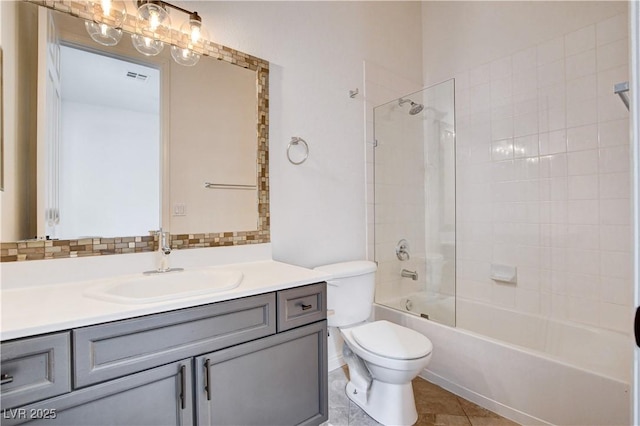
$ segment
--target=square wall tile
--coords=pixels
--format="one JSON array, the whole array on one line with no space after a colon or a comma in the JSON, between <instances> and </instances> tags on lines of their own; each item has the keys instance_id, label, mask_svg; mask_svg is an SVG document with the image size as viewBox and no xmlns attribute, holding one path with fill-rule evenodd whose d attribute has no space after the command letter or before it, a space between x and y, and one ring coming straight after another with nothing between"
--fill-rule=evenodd
<instances>
[{"instance_id":1,"label":"square wall tile","mask_svg":"<svg viewBox=\"0 0 640 426\"><path fill-rule=\"evenodd\" d=\"M628 38L628 19L626 14L620 14L597 23L596 25L597 45L600 46L619 40Z\"/></svg>"},{"instance_id":2,"label":"square wall tile","mask_svg":"<svg viewBox=\"0 0 640 426\"><path fill-rule=\"evenodd\" d=\"M598 175L581 175L579 176L570 176L568 179L568 192L569 200L582 200L580 199L592 200L597 199L599 190L598 181Z\"/></svg>"},{"instance_id":3,"label":"square wall tile","mask_svg":"<svg viewBox=\"0 0 640 426\"><path fill-rule=\"evenodd\" d=\"M529 71L527 70L534 70L537 66L537 49L535 46L519 51L512 55L511 59L512 69L513 74Z\"/></svg>"},{"instance_id":4,"label":"square wall tile","mask_svg":"<svg viewBox=\"0 0 640 426\"><path fill-rule=\"evenodd\" d=\"M511 58L512 57L509 56L496 60L490 63L490 76L492 81L504 79L511 76L512 70Z\"/></svg>"},{"instance_id":5,"label":"square wall tile","mask_svg":"<svg viewBox=\"0 0 640 426\"><path fill-rule=\"evenodd\" d=\"M616 252L604 251L601 252L600 265L600 272L602 276L618 278L631 280L633 272L632 269L632 257L630 252Z\"/></svg>"},{"instance_id":6,"label":"square wall tile","mask_svg":"<svg viewBox=\"0 0 640 426\"><path fill-rule=\"evenodd\" d=\"M629 63L629 59L628 40L625 38L605 45L598 46L597 51L597 70L599 71L624 65Z\"/></svg>"},{"instance_id":7,"label":"square wall tile","mask_svg":"<svg viewBox=\"0 0 640 426\"><path fill-rule=\"evenodd\" d=\"M606 303L600 303L600 326L609 329L622 333L628 333L629 325L632 321L632 315L631 310L628 306Z\"/></svg>"},{"instance_id":8,"label":"square wall tile","mask_svg":"<svg viewBox=\"0 0 640 426\"><path fill-rule=\"evenodd\" d=\"M631 203L629 199L604 199L600 201L599 210L599 220L602 225L631 225Z\"/></svg>"},{"instance_id":9,"label":"square wall tile","mask_svg":"<svg viewBox=\"0 0 640 426\"><path fill-rule=\"evenodd\" d=\"M628 198L631 193L631 177L629 172L622 172L616 173L599 174L599 191L601 199L621 199Z\"/></svg>"},{"instance_id":10,"label":"square wall tile","mask_svg":"<svg viewBox=\"0 0 640 426\"><path fill-rule=\"evenodd\" d=\"M630 171L631 162L628 145L623 145L619 146L616 146L599 149L599 169L601 173L609 173Z\"/></svg>"},{"instance_id":11,"label":"square wall tile","mask_svg":"<svg viewBox=\"0 0 640 426\"><path fill-rule=\"evenodd\" d=\"M539 66L554 62L558 60L563 59L564 55L564 37L559 37L540 44L537 47L537 62Z\"/></svg>"},{"instance_id":12,"label":"square wall tile","mask_svg":"<svg viewBox=\"0 0 640 426\"><path fill-rule=\"evenodd\" d=\"M596 63L596 49L591 49L581 53L567 57L565 61L565 65L566 79L569 80L581 77L588 75L595 74L597 70Z\"/></svg>"},{"instance_id":13,"label":"square wall tile","mask_svg":"<svg viewBox=\"0 0 640 426\"><path fill-rule=\"evenodd\" d=\"M600 221L600 205L598 200L571 200L567 202L568 214L568 224L598 225Z\"/></svg>"},{"instance_id":14,"label":"square wall tile","mask_svg":"<svg viewBox=\"0 0 640 426\"><path fill-rule=\"evenodd\" d=\"M602 250L612 251L629 252L631 251L632 243L632 236L633 234L630 225L599 225L600 239L600 246Z\"/></svg>"},{"instance_id":15,"label":"square wall tile","mask_svg":"<svg viewBox=\"0 0 640 426\"><path fill-rule=\"evenodd\" d=\"M629 146L629 121L628 118L601 123L598 123L598 138L600 147L608 147L621 145L625 146Z\"/></svg>"},{"instance_id":16,"label":"square wall tile","mask_svg":"<svg viewBox=\"0 0 640 426\"><path fill-rule=\"evenodd\" d=\"M538 88L543 88L554 85L564 82L565 78L565 60L559 60L554 62L553 62L538 66Z\"/></svg>"},{"instance_id":17,"label":"square wall tile","mask_svg":"<svg viewBox=\"0 0 640 426\"><path fill-rule=\"evenodd\" d=\"M592 149L588 150L573 152L569 152L567 155L568 175L572 176L579 175L592 175L597 177L598 169L598 149Z\"/></svg>"},{"instance_id":18,"label":"square wall tile","mask_svg":"<svg viewBox=\"0 0 640 426\"><path fill-rule=\"evenodd\" d=\"M566 111L567 109L566 122L567 127L577 127L597 123L598 113L597 99L587 99L580 101L571 103L567 102Z\"/></svg>"},{"instance_id":19,"label":"square wall tile","mask_svg":"<svg viewBox=\"0 0 640 426\"><path fill-rule=\"evenodd\" d=\"M596 25L591 25L565 35L565 55L570 56L596 47Z\"/></svg>"},{"instance_id":20,"label":"square wall tile","mask_svg":"<svg viewBox=\"0 0 640 426\"><path fill-rule=\"evenodd\" d=\"M567 79L566 84L566 94L567 104L571 104L589 99L593 99L597 97L597 92L596 87L597 83L596 74L587 74L589 75L574 78L572 79Z\"/></svg>"},{"instance_id":21,"label":"square wall tile","mask_svg":"<svg viewBox=\"0 0 640 426\"><path fill-rule=\"evenodd\" d=\"M483 64L474 68L469 71L469 87L472 87L483 84L490 83L491 79L491 64Z\"/></svg>"},{"instance_id":22,"label":"square wall tile","mask_svg":"<svg viewBox=\"0 0 640 426\"><path fill-rule=\"evenodd\" d=\"M540 155L547 155L554 154L563 153L567 151L566 135L566 131L561 130L545 133L541 133L539 136L539 145Z\"/></svg>"},{"instance_id":23,"label":"square wall tile","mask_svg":"<svg viewBox=\"0 0 640 426\"><path fill-rule=\"evenodd\" d=\"M567 147L568 151L576 151L596 149L598 146L598 127L595 123L590 125L577 127L567 129Z\"/></svg>"},{"instance_id":24,"label":"square wall tile","mask_svg":"<svg viewBox=\"0 0 640 426\"><path fill-rule=\"evenodd\" d=\"M632 288L632 283L630 279L626 279L609 277L602 277L600 285L600 300L603 302L611 303L624 306L630 306L633 299Z\"/></svg>"}]
</instances>

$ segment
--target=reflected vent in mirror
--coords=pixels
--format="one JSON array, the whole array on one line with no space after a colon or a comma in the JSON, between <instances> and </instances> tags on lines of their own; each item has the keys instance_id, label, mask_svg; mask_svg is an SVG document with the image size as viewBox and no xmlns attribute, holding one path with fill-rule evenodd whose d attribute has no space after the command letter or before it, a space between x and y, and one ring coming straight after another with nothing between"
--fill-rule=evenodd
<instances>
[{"instance_id":1,"label":"reflected vent in mirror","mask_svg":"<svg viewBox=\"0 0 640 426\"><path fill-rule=\"evenodd\" d=\"M147 80L148 78L148 76L146 75L130 71L128 71L126 75L127 77L143 82Z\"/></svg>"}]
</instances>

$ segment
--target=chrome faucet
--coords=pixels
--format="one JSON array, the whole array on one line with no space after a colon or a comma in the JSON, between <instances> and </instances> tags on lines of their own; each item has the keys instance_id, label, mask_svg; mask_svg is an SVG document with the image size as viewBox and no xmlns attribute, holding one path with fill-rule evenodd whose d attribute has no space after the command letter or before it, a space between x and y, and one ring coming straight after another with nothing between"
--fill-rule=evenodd
<instances>
[{"instance_id":1,"label":"chrome faucet","mask_svg":"<svg viewBox=\"0 0 640 426\"><path fill-rule=\"evenodd\" d=\"M168 255L171 253L170 241L170 237L169 232L164 231L161 229L157 231L154 231L156 236L158 237L158 252L160 257L159 261L159 265L156 270L148 271L143 272L143 274L148 275L152 274L179 271L183 271L183 268L170 268Z\"/></svg>"},{"instance_id":2,"label":"chrome faucet","mask_svg":"<svg viewBox=\"0 0 640 426\"><path fill-rule=\"evenodd\" d=\"M169 241L169 233L167 232L163 232L161 228L156 234L159 238L158 244L159 248L159 251L165 255L169 255L171 253L171 249Z\"/></svg>"},{"instance_id":3,"label":"chrome faucet","mask_svg":"<svg viewBox=\"0 0 640 426\"><path fill-rule=\"evenodd\" d=\"M401 276L406 278L410 278L415 281L419 280L418 279L418 276L417 271L411 271L406 269L402 269L401 274Z\"/></svg>"}]
</instances>

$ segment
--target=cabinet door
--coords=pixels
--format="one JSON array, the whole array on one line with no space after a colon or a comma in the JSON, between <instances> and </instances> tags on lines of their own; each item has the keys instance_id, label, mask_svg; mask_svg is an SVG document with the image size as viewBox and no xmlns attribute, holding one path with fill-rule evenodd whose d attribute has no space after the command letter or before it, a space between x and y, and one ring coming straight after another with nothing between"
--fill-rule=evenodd
<instances>
[{"instance_id":1,"label":"cabinet door","mask_svg":"<svg viewBox=\"0 0 640 426\"><path fill-rule=\"evenodd\" d=\"M244 344L198 357L195 361L197 425L257 425L262 426L279 425L319 425L328 419L327 383L327 354L326 347L327 337L326 320Z\"/></svg>"},{"instance_id":2,"label":"cabinet door","mask_svg":"<svg viewBox=\"0 0 640 426\"><path fill-rule=\"evenodd\" d=\"M106 382L37 403L2 411L2 425L6 426L27 423L31 425L63 426L133 425L165 426L174 425L193 425L192 360L188 359L148 370L119 379Z\"/></svg>"}]
</instances>

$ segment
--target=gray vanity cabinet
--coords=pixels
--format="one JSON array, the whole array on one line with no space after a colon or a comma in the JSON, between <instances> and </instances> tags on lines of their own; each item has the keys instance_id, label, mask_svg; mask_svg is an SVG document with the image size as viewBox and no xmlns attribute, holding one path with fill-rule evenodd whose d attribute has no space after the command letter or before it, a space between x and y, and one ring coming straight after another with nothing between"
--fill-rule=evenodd
<instances>
[{"instance_id":1,"label":"gray vanity cabinet","mask_svg":"<svg viewBox=\"0 0 640 426\"><path fill-rule=\"evenodd\" d=\"M322 283L286 290L79 328L47 336L37 336L2 343L3 379L1 425L7 426L25 423L68 426L105 425L261 425L319 425L328 419L327 368L326 283Z\"/></svg>"},{"instance_id":2,"label":"gray vanity cabinet","mask_svg":"<svg viewBox=\"0 0 640 426\"><path fill-rule=\"evenodd\" d=\"M30 425L64 426L141 425L156 426L193 425L192 366L192 358L148 370L79 390L23 407L3 410L2 417L2 426L8 426L26 423Z\"/></svg>"},{"instance_id":3,"label":"gray vanity cabinet","mask_svg":"<svg viewBox=\"0 0 640 426\"><path fill-rule=\"evenodd\" d=\"M246 426L293 425L317 425L328 419L327 384L326 320L272 336L195 358L197 425L242 425Z\"/></svg>"}]
</instances>

